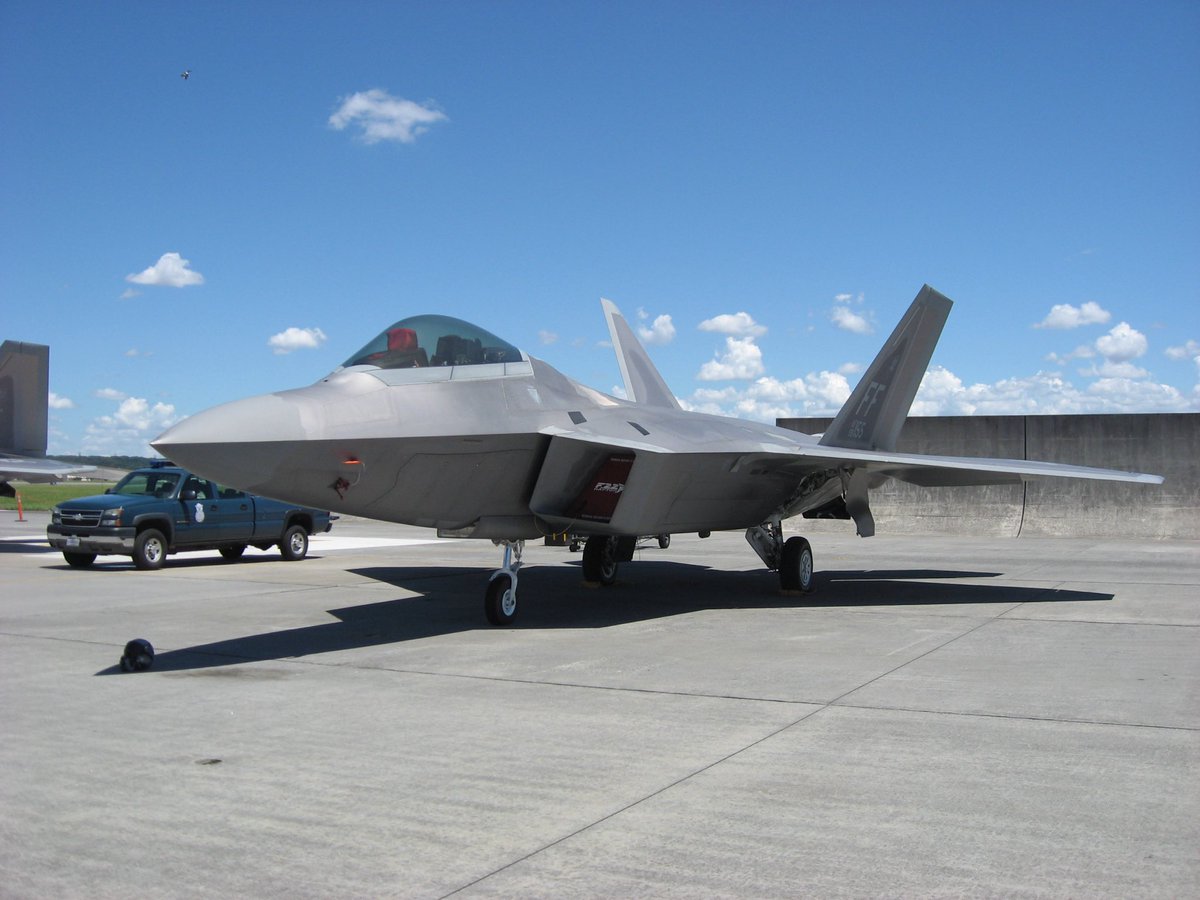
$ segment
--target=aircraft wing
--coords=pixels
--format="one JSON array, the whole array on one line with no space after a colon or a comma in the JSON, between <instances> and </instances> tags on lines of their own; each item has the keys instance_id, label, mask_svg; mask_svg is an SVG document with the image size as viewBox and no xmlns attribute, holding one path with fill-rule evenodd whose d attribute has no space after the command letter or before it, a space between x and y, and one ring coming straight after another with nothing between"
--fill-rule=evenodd
<instances>
[{"instance_id":1,"label":"aircraft wing","mask_svg":"<svg viewBox=\"0 0 1200 900\"><path fill-rule=\"evenodd\" d=\"M1031 460L941 456L851 449L818 445L798 448L797 455L835 467L864 468L869 471L921 486L966 486L1007 484L1050 477L1064 477L1152 484L1162 484L1162 476L1116 470Z\"/></svg>"},{"instance_id":2,"label":"aircraft wing","mask_svg":"<svg viewBox=\"0 0 1200 900\"><path fill-rule=\"evenodd\" d=\"M94 467L74 465L42 458L25 457L7 454L0 454L0 482L15 480L33 483L51 483L61 480L67 476L92 471Z\"/></svg>"},{"instance_id":3,"label":"aircraft wing","mask_svg":"<svg viewBox=\"0 0 1200 900\"><path fill-rule=\"evenodd\" d=\"M628 534L678 533L695 530L724 530L747 527L775 517L788 518L834 502L843 504L863 536L874 532L867 493L889 477L921 486L966 486L1011 484L1046 478L1063 477L1150 484L1162 483L1162 476L1041 461L922 455L805 443L798 434L789 445L780 440L757 440L750 435L700 448L658 433L627 438L555 429L530 501L530 511L557 530Z\"/></svg>"}]
</instances>

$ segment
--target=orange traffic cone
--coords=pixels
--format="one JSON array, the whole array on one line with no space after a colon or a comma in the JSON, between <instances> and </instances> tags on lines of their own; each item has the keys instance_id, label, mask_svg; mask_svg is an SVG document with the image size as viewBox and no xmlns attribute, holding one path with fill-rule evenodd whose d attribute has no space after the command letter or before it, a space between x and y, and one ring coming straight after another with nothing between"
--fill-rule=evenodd
<instances>
[{"instance_id":1,"label":"orange traffic cone","mask_svg":"<svg viewBox=\"0 0 1200 900\"><path fill-rule=\"evenodd\" d=\"M23 514L23 506L21 496L19 492L16 492L16 497L18 509L18 517L17 522L25 522L26 520Z\"/></svg>"}]
</instances>

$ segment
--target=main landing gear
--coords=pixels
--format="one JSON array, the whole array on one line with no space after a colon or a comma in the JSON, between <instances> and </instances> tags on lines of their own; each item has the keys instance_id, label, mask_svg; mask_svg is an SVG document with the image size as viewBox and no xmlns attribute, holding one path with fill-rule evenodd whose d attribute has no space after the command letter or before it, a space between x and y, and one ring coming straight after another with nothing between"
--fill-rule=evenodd
<instances>
[{"instance_id":1,"label":"main landing gear","mask_svg":"<svg viewBox=\"0 0 1200 900\"><path fill-rule=\"evenodd\" d=\"M773 519L746 530L746 539L769 569L778 573L781 589L784 594L797 595L811 592L814 587L814 564L812 547L804 537L796 536L784 540L781 520ZM525 540L496 540L496 544L503 547L503 565L491 575L485 594L485 613L490 624L501 626L513 624L517 609L517 584ZM584 584L590 587L610 586L616 580L619 563L632 560L640 538L633 536L592 535L583 540L582 564ZM657 541L660 548L666 549L670 543L670 535L657 535L650 538Z\"/></svg>"},{"instance_id":2,"label":"main landing gear","mask_svg":"<svg viewBox=\"0 0 1200 900\"><path fill-rule=\"evenodd\" d=\"M492 574L485 595L485 611L488 621L494 625L510 625L515 617L517 606L517 588L518 572L522 564L521 559L524 548L524 540L508 541L495 542L504 547L502 567Z\"/></svg>"},{"instance_id":3,"label":"main landing gear","mask_svg":"<svg viewBox=\"0 0 1200 900\"><path fill-rule=\"evenodd\" d=\"M747 530L746 539L769 569L778 572L782 592L791 596L811 592L813 588L814 564L811 546L805 538L796 535L784 541L781 519L773 519Z\"/></svg>"}]
</instances>

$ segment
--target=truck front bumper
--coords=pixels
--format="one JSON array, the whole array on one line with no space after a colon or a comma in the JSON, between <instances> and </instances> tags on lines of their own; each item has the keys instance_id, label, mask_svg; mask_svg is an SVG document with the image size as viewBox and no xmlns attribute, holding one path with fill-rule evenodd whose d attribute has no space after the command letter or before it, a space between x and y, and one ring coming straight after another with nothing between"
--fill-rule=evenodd
<instances>
[{"instance_id":1,"label":"truck front bumper","mask_svg":"<svg viewBox=\"0 0 1200 900\"><path fill-rule=\"evenodd\" d=\"M66 529L58 525L50 524L47 529L47 538L50 546L61 551L70 552L105 554L132 554L137 531L133 528L79 529L74 528Z\"/></svg>"}]
</instances>

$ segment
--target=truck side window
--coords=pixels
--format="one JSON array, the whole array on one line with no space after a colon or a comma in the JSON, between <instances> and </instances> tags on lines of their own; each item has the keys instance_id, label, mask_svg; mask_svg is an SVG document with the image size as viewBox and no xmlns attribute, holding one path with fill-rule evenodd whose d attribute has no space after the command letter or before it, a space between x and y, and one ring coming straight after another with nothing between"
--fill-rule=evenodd
<instances>
[{"instance_id":1,"label":"truck side window","mask_svg":"<svg viewBox=\"0 0 1200 900\"><path fill-rule=\"evenodd\" d=\"M213 493L208 481L192 476L185 483L182 493L193 492L196 499L205 500L214 499Z\"/></svg>"},{"instance_id":2,"label":"truck side window","mask_svg":"<svg viewBox=\"0 0 1200 900\"><path fill-rule=\"evenodd\" d=\"M219 499L224 500L242 499L247 496L245 492L232 488L224 487L214 484Z\"/></svg>"}]
</instances>

